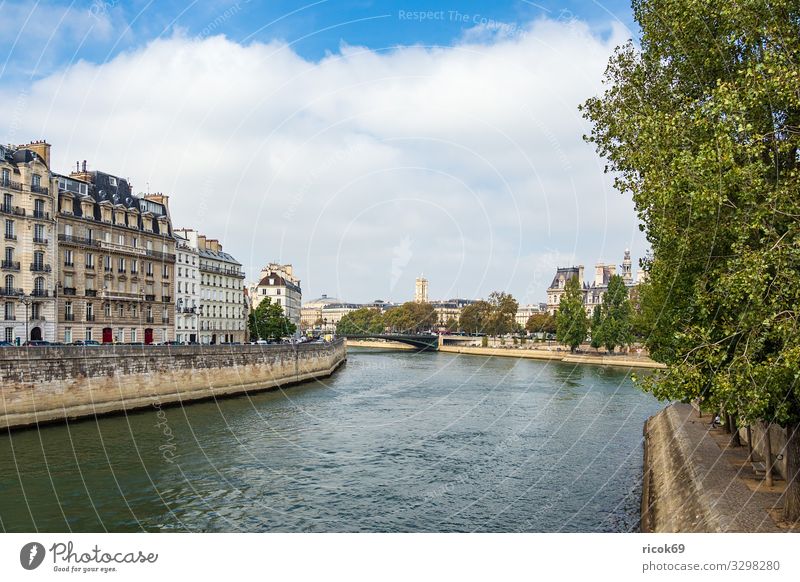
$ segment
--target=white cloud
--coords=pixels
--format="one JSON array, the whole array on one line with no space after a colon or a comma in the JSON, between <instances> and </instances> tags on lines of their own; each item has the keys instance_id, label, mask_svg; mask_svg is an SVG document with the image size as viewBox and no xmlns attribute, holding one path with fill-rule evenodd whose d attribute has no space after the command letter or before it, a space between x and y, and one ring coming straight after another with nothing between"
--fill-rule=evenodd
<instances>
[{"instance_id":1,"label":"white cloud","mask_svg":"<svg viewBox=\"0 0 800 582\"><path fill-rule=\"evenodd\" d=\"M352 300L412 298L414 278L423 270L431 282L431 297L482 296L495 289L507 289L527 302L543 298L549 272L563 261L591 263L600 258L619 261L624 247L642 251L631 203L613 190L592 148L580 139L588 128L575 107L600 90L599 81L613 47L628 36L618 27L605 41L580 23L539 20L515 35L494 35L490 42L469 34L454 48L402 47L381 53L350 45L318 62L308 62L281 43L239 45L222 37L192 38L177 34L99 65L79 63L28 88L23 113L14 128L15 140L47 138L53 145L54 169L68 172L77 160L87 159L90 167L130 177L136 189L169 192L175 225L196 227L221 241L253 274L272 258L292 262L302 277L305 297L324 293ZM14 99L14 91L3 90L0 97Z\"/></svg>"}]
</instances>

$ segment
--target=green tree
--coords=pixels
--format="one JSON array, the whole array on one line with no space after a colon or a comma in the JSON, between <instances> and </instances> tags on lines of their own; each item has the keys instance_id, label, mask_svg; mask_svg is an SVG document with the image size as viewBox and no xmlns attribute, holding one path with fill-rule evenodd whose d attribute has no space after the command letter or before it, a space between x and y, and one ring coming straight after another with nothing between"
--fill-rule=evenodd
<instances>
[{"instance_id":1,"label":"green tree","mask_svg":"<svg viewBox=\"0 0 800 582\"><path fill-rule=\"evenodd\" d=\"M503 335L511 332L515 330L516 324L515 318L518 308L518 303L513 296L507 293L498 291L494 291L489 295L488 302L491 308L486 325L486 331L491 335Z\"/></svg>"},{"instance_id":2,"label":"green tree","mask_svg":"<svg viewBox=\"0 0 800 582\"><path fill-rule=\"evenodd\" d=\"M796 0L773 0L767 3L715 3L698 0L634 0L634 13L641 31L640 51L631 43L617 49L607 68L605 93L584 103L583 113L594 125L589 139L607 160L618 190L631 195L653 253L643 266L650 276L639 297L641 317L648 318L646 344L652 357L669 365L666 370L645 378L642 385L661 399L684 400L703 398L704 405L739 417L740 421L777 423L787 429L787 490L784 496L784 518L800 520L800 336L798 329L800 298L800 155L800 11Z\"/></svg>"},{"instance_id":3,"label":"green tree","mask_svg":"<svg viewBox=\"0 0 800 582\"><path fill-rule=\"evenodd\" d=\"M460 329L468 333L487 333L486 330L492 310L492 306L487 301L477 301L464 307L461 312L459 323Z\"/></svg>"},{"instance_id":4,"label":"green tree","mask_svg":"<svg viewBox=\"0 0 800 582\"><path fill-rule=\"evenodd\" d=\"M564 293L561 298L556 318L556 336L558 341L569 346L572 353L586 339L589 323L584 306L583 292L581 288L581 283L576 276L567 281Z\"/></svg>"},{"instance_id":5,"label":"green tree","mask_svg":"<svg viewBox=\"0 0 800 582\"><path fill-rule=\"evenodd\" d=\"M555 317L547 313L543 312L544 313L533 313L528 319L526 323L525 329L532 333L544 333L548 334L556 332L556 321Z\"/></svg>"},{"instance_id":6,"label":"green tree","mask_svg":"<svg viewBox=\"0 0 800 582\"><path fill-rule=\"evenodd\" d=\"M337 335L345 336L352 335L375 334L383 333L385 326L384 318L378 310L373 308L361 308L345 314L337 324L336 329Z\"/></svg>"},{"instance_id":7,"label":"green tree","mask_svg":"<svg viewBox=\"0 0 800 582\"><path fill-rule=\"evenodd\" d=\"M265 340L272 340L293 335L296 331L296 325L285 316L281 306L272 303L270 298L266 297L259 304L249 315L248 320L248 325L251 341L262 339Z\"/></svg>"},{"instance_id":8,"label":"green tree","mask_svg":"<svg viewBox=\"0 0 800 582\"><path fill-rule=\"evenodd\" d=\"M402 333L418 333L429 330L435 326L438 319L434 308L430 303L424 302L416 302L410 301L388 310L385 315L385 323L393 332Z\"/></svg>"},{"instance_id":9,"label":"green tree","mask_svg":"<svg viewBox=\"0 0 800 582\"><path fill-rule=\"evenodd\" d=\"M628 295L628 291L621 276L615 275L610 278L607 290L604 295L601 307L602 315L600 319L599 331L602 343L611 354L617 346L629 345L632 340L632 310ZM594 336L592 343L594 347Z\"/></svg>"},{"instance_id":10,"label":"green tree","mask_svg":"<svg viewBox=\"0 0 800 582\"><path fill-rule=\"evenodd\" d=\"M602 330L602 326L603 320L601 307L597 304L593 310L590 326L591 334L591 346L597 350L604 344Z\"/></svg>"}]
</instances>

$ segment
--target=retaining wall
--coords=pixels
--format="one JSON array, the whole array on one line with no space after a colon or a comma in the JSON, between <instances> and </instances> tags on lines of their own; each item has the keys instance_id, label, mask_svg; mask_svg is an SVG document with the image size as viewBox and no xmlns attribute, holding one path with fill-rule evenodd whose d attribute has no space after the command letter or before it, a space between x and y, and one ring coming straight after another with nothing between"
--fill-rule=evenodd
<instances>
[{"instance_id":1,"label":"retaining wall","mask_svg":"<svg viewBox=\"0 0 800 582\"><path fill-rule=\"evenodd\" d=\"M32 424L135 409L149 406L155 401L168 404L269 389L328 376L346 360L346 346L342 339L331 343L290 345L160 346L71 346L0 349L0 428L25 426Z\"/></svg>"}]
</instances>

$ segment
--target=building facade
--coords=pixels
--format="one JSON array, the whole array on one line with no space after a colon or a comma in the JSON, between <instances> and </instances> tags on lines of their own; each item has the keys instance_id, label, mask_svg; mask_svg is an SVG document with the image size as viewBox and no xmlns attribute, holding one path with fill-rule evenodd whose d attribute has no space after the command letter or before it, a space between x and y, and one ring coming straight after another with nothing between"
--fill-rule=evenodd
<instances>
[{"instance_id":1,"label":"building facade","mask_svg":"<svg viewBox=\"0 0 800 582\"><path fill-rule=\"evenodd\" d=\"M85 162L68 176L55 175L58 187L57 328L57 341L65 343L94 339L103 343L139 343L148 344L174 341L174 286L175 244L166 196L159 194L134 196L128 180L99 171L87 171Z\"/></svg>"},{"instance_id":2,"label":"building facade","mask_svg":"<svg viewBox=\"0 0 800 582\"><path fill-rule=\"evenodd\" d=\"M520 305L515 315L515 323L524 329L529 318L535 314L546 312L547 308L546 304L538 304Z\"/></svg>"},{"instance_id":3,"label":"building facade","mask_svg":"<svg viewBox=\"0 0 800 582\"><path fill-rule=\"evenodd\" d=\"M191 229L177 229L176 233L188 246L197 251L199 285L198 312L198 339L200 344L244 343L248 341L247 320L244 292L244 274L241 264L230 254L223 252L222 247L218 240L208 238ZM191 337L191 330L184 330L184 342L187 334ZM184 293L184 307L187 295ZM192 293L188 300L192 300Z\"/></svg>"},{"instance_id":4,"label":"building facade","mask_svg":"<svg viewBox=\"0 0 800 582\"><path fill-rule=\"evenodd\" d=\"M584 265L569 267L558 267L555 276L547 290L547 311L552 315L556 314L561 298L565 292L566 284L570 279L577 277L581 285L583 296L584 306L588 315L591 315L595 307L601 305L611 277L617 274L615 264L598 263L595 267L595 274L594 279L590 284L584 281ZM638 279L634 281L632 271L632 263L629 250L625 249L620 275L629 290L635 287L643 279L644 273L640 270Z\"/></svg>"},{"instance_id":5,"label":"building facade","mask_svg":"<svg viewBox=\"0 0 800 582\"><path fill-rule=\"evenodd\" d=\"M175 338L180 343L199 343L201 296L200 257L198 248L192 245L185 230L175 230L176 250L176 271L175 310Z\"/></svg>"},{"instance_id":6,"label":"building facade","mask_svg":"<svg viewBox=\"0 0 800 582\"><path fill-rule=\"evenodd\" d=\"M4 222L3 256L0 265L0 298L3 310L3 328L0 340L21 344L29 339L52 341L56 340L56 273L54 267L56 256L55 225L56 183L50 171L50 144L40 141L15 147L0 147L0 216Z\"/></svg>"},{"instance_id":7,"label":"building facade","mask_svg":"<svg viewBox=\"0 0 800 582\"><path fill-rule=\"evenodd\" d=\"M250 290L252 301L251 309L256 309L263 300L268 297L272 303L281 306L286 317L300 330L302 321L301 312L302 292L299 279L294 276L292 264L281 265L276 263L270 263L261 271L259 281Z\"/></svg>"},{"instance_id":8,"label":"building facade","mask_svg":"<svg viewBox=\"0 0 800 582\"><path fill-rule=\"evenodd\" d=\"M463 308L475 302L474 300L454 298L447 300L430 302L437 315L437 322L440 328L445 328L450 320L455 320L457 328ZM454 331L457 329L448 329L448 331Z\"/></svg>"}]
</instances>

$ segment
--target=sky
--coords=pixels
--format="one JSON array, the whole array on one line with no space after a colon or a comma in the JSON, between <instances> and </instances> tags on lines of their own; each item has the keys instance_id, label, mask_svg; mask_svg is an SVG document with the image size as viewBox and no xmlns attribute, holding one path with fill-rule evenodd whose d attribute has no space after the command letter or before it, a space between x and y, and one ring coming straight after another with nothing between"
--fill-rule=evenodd
<instances>
[{"instance_id":1,"label":"sky","mask_svg":"<svg viewBox=\"0 0 800 582\"><path fill-rule=\"evenodd\" d=\"M192 227L221 242L243 265L251 282L270 260L294 264L306 301L324 294L353 302L412 300L416 276L428 278L430 299L486 297L493 290L510 291L522 304L542 301L557 266L584 264L589 277L596 262L620 263L626 247L637 260L648 249L630 199L616 191L592 145L582 141L589 128L576 107L602 90L602 74L613 49L636 35L628 2L383 2L322 0L303 2L129 2L95 0L91 2L0 2L0 95L7 108L0 121L0 141L15 145L42 138L52 143L52 168L65 174L85 159L88 167L131 179L135 191L168 193L174 227Z\"/></svg>"}]
</instances>

